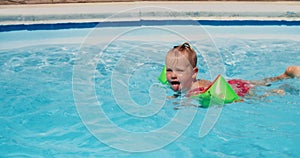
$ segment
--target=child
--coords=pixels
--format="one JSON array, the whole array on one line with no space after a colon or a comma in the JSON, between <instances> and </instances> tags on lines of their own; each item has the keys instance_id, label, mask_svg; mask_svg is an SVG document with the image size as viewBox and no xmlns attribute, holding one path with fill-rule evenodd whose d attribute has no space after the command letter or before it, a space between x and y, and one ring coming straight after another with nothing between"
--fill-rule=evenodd
<instances>
[{"instance_id":1,"label":"child","mask_svg":"<svg viewBox=\"0 0 300 158\"><path fill-rule=\"evenodd\" d=\"M210 81L206 80L196 79L198 71L197 64L197 56L195 51L191 47L188 42L181 45L176 46L167 53L165 61L166 67L166 77L168 82L170 86L173 91L178 93L172 97L177 97L180 93L184 93L188 96L195 95L200 93L204 91L211 83ZM236 79L228 80L228 82L238 95L243 97L248 94L250 89L258 85L266 85L270 82L273 82L279 80L296 77L300 77L300 66L289 66L283 74L275 77L265 79L262 81L249 81Z\"/></svg>"}]
</instances>

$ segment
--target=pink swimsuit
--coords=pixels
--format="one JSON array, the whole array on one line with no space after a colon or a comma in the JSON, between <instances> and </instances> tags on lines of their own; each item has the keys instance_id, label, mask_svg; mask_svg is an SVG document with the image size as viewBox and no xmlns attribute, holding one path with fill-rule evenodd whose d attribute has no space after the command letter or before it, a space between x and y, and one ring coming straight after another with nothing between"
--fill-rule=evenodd
<instances>
[{"instance_id":1,"label":"pink swimsuit","mask_svg":"<svg viewBox=\"0 0 300 158\"><path fill-rule=\"evenodd\" d=\"M232 88L237 94L239 96L244 97L249 91L253 86L250 82L244 80L236 79L232 79L227 81ZM187 95L188 96L196 95L200 93L202 93L207 90L203 87L200 87L196 88L192 90L191 89Z\"/></svg>"},{"instance_id":2,"label":"pink swimsuit","mask_svg":"<svg viewBox=\"0 0 300 158\"><path fill-rule=\"evenodd\" d=\"M253 86L247 81L238 79L232 79L227 81L231 86L235 92L236 92L238 96L244 97L249 91Z\"/></svg>"}]
</instances>

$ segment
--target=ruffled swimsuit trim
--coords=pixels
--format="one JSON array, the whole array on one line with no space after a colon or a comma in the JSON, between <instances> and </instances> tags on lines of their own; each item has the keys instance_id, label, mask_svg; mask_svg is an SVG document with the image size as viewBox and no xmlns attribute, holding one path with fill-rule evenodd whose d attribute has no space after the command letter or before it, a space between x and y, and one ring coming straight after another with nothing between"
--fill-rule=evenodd
<instances>
[{"instance_id":1,"label":"ruffled swimsuit trim","mask_svg":"<svg viewBox=\"0 0 300 158\"><path fill-rule=\"evenodd\" d=\"M238 79L232 79L227 81L233 89L237 94L239 96L244 97L247 93L248 95L248 93L253 86L249 81L242 80Z\"/></svg>"}]
</instances>

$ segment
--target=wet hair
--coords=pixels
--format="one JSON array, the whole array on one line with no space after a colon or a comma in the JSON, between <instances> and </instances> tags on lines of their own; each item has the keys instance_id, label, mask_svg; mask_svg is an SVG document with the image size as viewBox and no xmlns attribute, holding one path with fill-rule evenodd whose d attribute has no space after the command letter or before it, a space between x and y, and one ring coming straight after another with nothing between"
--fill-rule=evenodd
<instances>
[{"instance_id":1,"label":"wet hair","mask_svg":"<svg viewBox=\"0 0 300 158\"><path fill-rule=\"evenodd\" d=\"M173 49L172 49L167 53L170 54L174 54L175 56L179 56L180 54L185 56L188 60L193 68L196 67L197 63L197 57L196 53L191 47L189 43L186 42L181 45L175 46L174 45Z\"/></svg>"}]
</instances>

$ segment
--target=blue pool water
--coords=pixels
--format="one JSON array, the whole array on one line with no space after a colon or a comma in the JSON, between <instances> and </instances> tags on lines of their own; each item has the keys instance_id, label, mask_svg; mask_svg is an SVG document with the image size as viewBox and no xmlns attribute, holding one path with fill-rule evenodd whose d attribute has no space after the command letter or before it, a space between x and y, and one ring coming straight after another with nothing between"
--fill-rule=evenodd
<instances>
[{"instance_id":1,"label":"blue pool water","mask_svg":"<svg viewBox=\"0 0 300 158\"><path fill-rule=\"evenodd\" d=\"M288 65L300 65L300 26L204 26L209 35L199 31L199 26L170 26L166 28L145 26L134 29L134 27L104 28L99 30L87 29L45 30L0 32L0 38L0 108L0 157L7 157L299 157L300 127L300 79L294 79L277 82L268 87L257 88L258 95L262 95L267 91L278 88L286 90L286 96L274 95L249 98L242 102L226 105L219 114L216 122L206 135L199 137L201 128L209 110L190 106L179 106L185 99L164 100L165 95L172 95L171 90L159 84L157 78L163 65L164 56L169 49L188 40L198 51L199 78L212 80L216 73L222 73L226 79L235 78L256 80L281 74ZM147 112L136 112L131 107L145 107ZM161 104L157 111L148 106L155 106ZM153 110L153 115L142 115ZM168 126L170 122L175 122L172 128ZM94 98L98 103L92 106ZM172 141L163 143L170 137ZM128 94L130 98L122 98ZM212 70L216 67L221 70ZM149 135L156 132L158 135ZM92 86L93 91L88 91Z\"/></svg>"}]
</instances>

